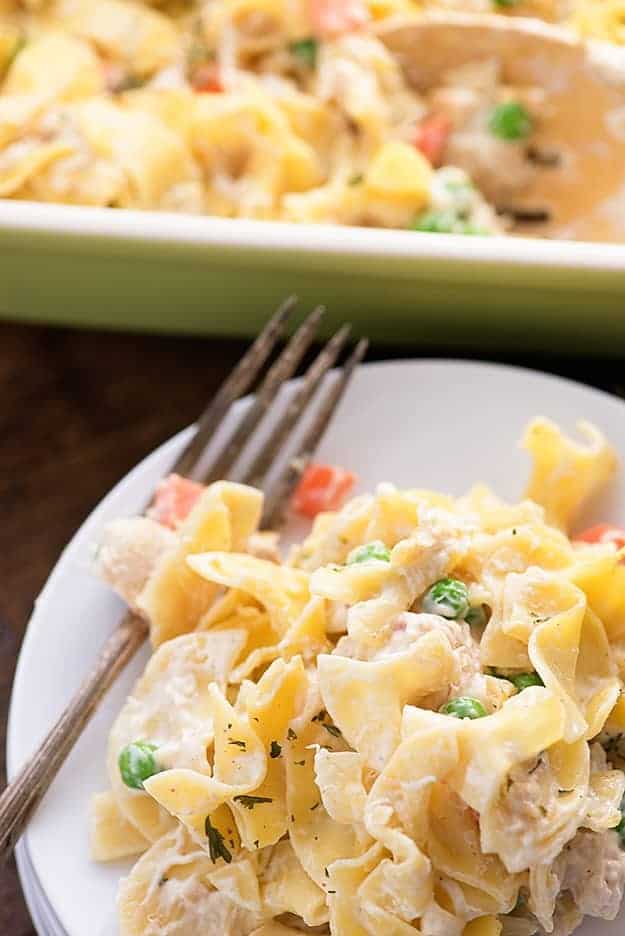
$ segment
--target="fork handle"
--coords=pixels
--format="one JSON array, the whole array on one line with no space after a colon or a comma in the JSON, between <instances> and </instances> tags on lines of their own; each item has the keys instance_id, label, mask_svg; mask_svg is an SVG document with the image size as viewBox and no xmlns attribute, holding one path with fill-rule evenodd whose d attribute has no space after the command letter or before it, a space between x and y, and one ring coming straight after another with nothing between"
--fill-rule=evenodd
<instances>
[{"instance_id":1,"label":"fork handle","mask_svg":"<svg viewBox=\"0 0 625 936\"><path fill-rule=\"evenodd\" d=\"M120 672L144 642L148 632L147 622L133 612L127 612L104 645L91 672L83 681L72 699L39 747L0 796L0 861L6 860L12 853L33 811L51 784L101 700Z\"/></svg>"}]
</instances>

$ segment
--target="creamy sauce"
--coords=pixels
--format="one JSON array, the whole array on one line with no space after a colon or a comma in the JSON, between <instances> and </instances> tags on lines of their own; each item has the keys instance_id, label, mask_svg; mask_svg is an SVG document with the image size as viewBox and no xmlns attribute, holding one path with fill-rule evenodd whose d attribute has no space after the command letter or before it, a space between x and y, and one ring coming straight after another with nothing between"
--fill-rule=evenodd
<instances>
[{"instance_id":1,"label":"creamy sauce","mask_svg":"<svg viewBox=\"0 0 625 936\"><path fill-rule=\"evenodd\" d=\"M623 109L625 105L625 52L596 46L591 52L563 30L549 29L540 23L521 23L490 16L488 28L459 13L452 18L435 16L406 25L386 25L381 28L382 40L399 56L412 83L422 91L438 82L442 74L452 66L494 58L501 63L501 80L514 86L537 86L544 90L544 101L532 143L537 149L560 154L560 165L542 168L533 174L522 196L514 200L519 208L547 208L551 216L549 222L516 224L515 232L526 235L592 240L625 241L625 212L620 210L625 198L625 134L623 130Z\"/></svg>"}]
</instances>

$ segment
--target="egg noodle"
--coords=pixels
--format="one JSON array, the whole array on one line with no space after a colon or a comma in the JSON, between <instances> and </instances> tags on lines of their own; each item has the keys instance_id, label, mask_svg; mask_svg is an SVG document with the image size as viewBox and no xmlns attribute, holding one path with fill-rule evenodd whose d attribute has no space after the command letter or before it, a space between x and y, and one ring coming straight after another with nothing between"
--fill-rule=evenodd
<instances>
[{"instance_id":1,"label":"egg noodle","mask_svg":"<svg viewBox=\"0 0 625 936\"><path fill-rule=\"evenodd\" d=\"M617 459L597 428L580 423L583 442L572 441L545 418L531 423L522 440L534 463L525 499L511 506L480 485L461 497L385 484L336 511L318 514L309 536L281 562L271 534L257 533L263 494L247 486L220 481L204 489L184 521L171 530L150 516L117 520L106 530L98 555L100 573L150 624L154 653L111 730L108 754L109 790L93 798L92 853L101 862L141 855L119 889L121 936L279 936L308 930L340 936L530 936L537 931L568 936L587 914L612 920L618 912L625 882L624 759L625 569L618 546L606 536L593 542L568 538L581 507L613 474Z\"/></svg>"},{"instance_id":2,"label":"egg noodle","mask_svg":"<svg viewBox=\"0 0 625 936\"><path fill-rule=\"evenodd\" d=\"M153 5L125 0L0 0L0 198L280 220L322 222L473 234L503 233L510 226L509 205L530 186L535 170L525 153L541 114L540 89L506 87L496 61L481 63L481 69L444 74L442 86L422 94L409 85L401 62L384 43L378 29L380 21L396 15L419 17L421 6L411 0L211 0ZM585 0L573 18L580 31L616 39L620 7L611 0ZM488 2L485 8L557 19L555 7L522 1L515 7ZM467 3L425 4L466 10Z\"/></svg>"}]
</instances>

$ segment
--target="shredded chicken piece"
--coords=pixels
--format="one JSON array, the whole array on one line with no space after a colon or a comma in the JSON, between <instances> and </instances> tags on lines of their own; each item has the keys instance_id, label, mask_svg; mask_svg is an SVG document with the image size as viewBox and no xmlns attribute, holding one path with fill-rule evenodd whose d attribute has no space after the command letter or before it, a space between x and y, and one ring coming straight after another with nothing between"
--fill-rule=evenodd
<instances>
[{"instance_id":1,"label":"shredded chicken piece","mask_svg":"<svg viewBox=\"0 0 625 936\"><path fill-rule=\"evenodd\" d=\"M552 815L557 808L558 787L547 756L543 753L536 761L519 765L510 772L508 789L503 798L508 815L513 829L524 830L528 824L543 823L546 828L550 825Z\"/></svg>"},{"instance_id":2,"label":"shredded chicken piece","mask_svg":"<svg viewBox=\"0 0 625 936\"><path fill-rule=\"evenodd\" d=\"M618 834L612 831L598 833L581 829L557 859L555 871L561 882L561 890L571 894L580 913L612 921L618 914L625 887L625 851L621 846Z\"/></svg>"},{"instance_id":3,"label":"shredded chicken piece","mask_svg":"<svg viewBox=\"0 0 625 936\"><path fill-rule=\"evenodd\" d=\"M570 791L560 789L557 776L551 765L548 752L542 752L537 759L528 761L513 768L508 775L508 786L501 796L498 807L501 821L507 830L509 837L517 843L515 862L519 867L531 867L534 863L547 864L554 861L564 845L572 839L584 818L588 801L585 789L577 789Z\"/></svg>"},{"instance_id":4,"label":"shredded chicken piece","mask_svg":"<svg viewBox=\"0 0 625 936\"><path fill-rule=\"evenodd\" d=\"M114 589L132 609L136 607L136 600L162 556L177 544L177 537L172 531L150 518L140 516L115 520L105 527L103 538L96 557L96 567L100 578Z\"/></svg>"}]
</instances>

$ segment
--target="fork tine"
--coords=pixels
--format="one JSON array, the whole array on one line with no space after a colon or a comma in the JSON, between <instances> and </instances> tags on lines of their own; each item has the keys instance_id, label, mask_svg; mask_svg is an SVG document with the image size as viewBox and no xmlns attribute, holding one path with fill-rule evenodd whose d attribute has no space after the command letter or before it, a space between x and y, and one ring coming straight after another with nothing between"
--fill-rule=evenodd
<instances>
[{"instance_id":1,"label":"fork tine","mask_svg":"<svg viewBox=\"0 0 625 936\"><path fill-rule=\"evenodd\" d=\"M351 326L347 324L340 328L328 342L309 367L280 421L268 439L263 445L242 478L242 482L258 487L262 486L263 480L270 469L276 454L280 450L327 372L335 363L350 333Z\"/></svg>"},{"instance_id":2,"label":"fork tine","mask_svg":"<svg viewBox=\"0 0 625 936\"><path fill-rule=\"evenodd\" d=\"M284 382L294 374L305 353L314 339L319 321L325 310L320 305L307 316L281 354L268 371L251 405L230 439L223 449L207 466L203 466L201 481L206 484L218 479L226 477L232 467Z\"/></svg>"},{"instance_id":3,"label":"fork tine","mask_svg":"<svg viewBox=\"0 0 625 936\"><path fill-rule=\"evenodd\" d=\"M298 301L295 296L291 296L282 303L207 406L197 422L197 431L174 464L171 470L193 480L201 480L196 476L201 467L201 456L232 402L248 390L264 365L282 334L289 318L296 306Z\"/></svg>"},{"instance_id":4,"label":"fork tine","mask_svg":"<svg viewBox=\"0 0 625 936\"><path fill-rule=\"evenodd\" d=\"M363 338L358 343L341 370L339 377L320 404L317 413L300 444L296 455L291 458L266 495L261 528L266 529L273 529L279 525L292 493L309 462L353 376L356 369L363 359L368 347L368 340Z\"/></svg>"}]
</instances>

